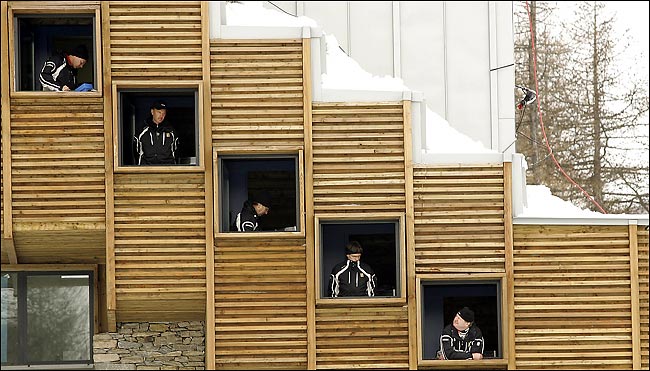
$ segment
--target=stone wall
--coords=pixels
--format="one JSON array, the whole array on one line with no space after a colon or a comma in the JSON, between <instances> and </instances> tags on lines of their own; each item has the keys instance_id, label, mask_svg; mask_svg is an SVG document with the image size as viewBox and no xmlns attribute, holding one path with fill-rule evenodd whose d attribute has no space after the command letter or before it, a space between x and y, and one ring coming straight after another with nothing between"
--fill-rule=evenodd
<instances>
[{"instance_id":1,"label":"stone wall","mask_svg":"<svg viewBox=\"0 0 650 371\"><path fill-rule=\"evenodd\" d=\"M117 323L117 333L102 333L94 335L93 346L95 369L110 370L199 370L205 369L205 325L203 321L186 322Z\"/></svg>"}]
</instances>

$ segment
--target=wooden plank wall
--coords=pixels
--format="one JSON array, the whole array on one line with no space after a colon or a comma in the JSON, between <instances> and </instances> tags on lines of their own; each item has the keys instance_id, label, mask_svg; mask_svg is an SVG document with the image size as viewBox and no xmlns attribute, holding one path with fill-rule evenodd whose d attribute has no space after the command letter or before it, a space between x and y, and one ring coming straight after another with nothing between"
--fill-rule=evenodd
<instances>
[{"instance_id":1,"label":"wooden plank wall","mask_svg":"<svg viewBox=\"0 0 650 371\"><path fill-rule=\"evenodd\" d=\"M648 369L650 365L649 342L650 341L649 332L650 323L649 319L650 315L649 296L649 270L650 266L649 257L649 233L645 226L638 226L637 238L639 262L638 260L639 277L640 328L641 332L641 369Z\"/></svg>"},{"instance_id":2,"label":"wooden plank wall","mask_svg":"<svg viewBox=\"0 0 650 371\"><path fill-rule=\"evenodd\" d=\"M415 165L414 170L415 246L415 264L416 274L454 273L505 273L505 257L503 164L478 166L443 166ZM462 250L462 259L459 259L459 250Z\"/></svg>"},{"instance_id":3,"label":"wooden plank wall","mask_svg":"<svg viewBox=\"0 0 650 371\"><path fill-rule=\"evenodd\" d=\"M212 138L214 146L219 150L230 149L245 151L262 145L267 148L278 147L304 147L302 39L290 40L224 40L212 41L210 46L212 99Z\"/></svg>"},{"instance_id":4,"label":"wooden plank wall","mask_svg":"<svg viewBox=\"0 0 650 371\"><path fill-rule=\"evenodd\" d=\"M214 294L215 318L215 368L220 369L307 369L307 276L305 238L281 237L266 234L262 237L236 235L215 238L215 290ZM285 40L226 40L212 41L210 46L211 74L212 144L215 149L233 154L249 154L256 150L263 150L267 153L296 153L297 149L304 149L304 121L302 47L302 39Z\"/></svg>"},{"instance_id":5,"label":"wooden plank wall","mask_svg":"<svg viewBox=\"0 0 650 371\"><path fill-rule=\"evenodd\" d=\"M332 218L350 213L369 213L380 215L385 212L405 212L406 206L405 184L403 106L401 102L392 103L319 103L313 105L313 201L315 217L326 216ZM364 304L320 304L316 306L316 366L320 369L378 368L407 369L409 364L408 308L405 303L382 303L379 298Z\"/></svg>"},{"instance_id":6,"label":"wooden plank wall","mask_svg":"<svg viewBox=\"0 0 650 371\"><path fill-rule=\"evenodd\" d=\"M205 313L206 284L205 267L205 191L203 174L179 173L161 173L157 174L115 174L115 277L118 321L167 320L203 320Z\"/></svg>"},{"instance_id":7,"label":"wooden plank wall","mask_svg":"<svg viewBox=\"0 0 650 371\"><path fill-rule=\"evenodd\" d=\"M401 103L389 102L379 103L319 103L313 105L313 173L314 211L317 216L324 213L346 213L371 212L375 215L380 215L384 212L405 212L406 197L405 190L403 109Z\"/></svg>"},{"instance_id":8,"label":"wooden plank wall","mask_svg":"<svg viewBox=\"0 0 650 371\"><path fill-rule=\"evenodd\" d=\"M632 317L631 306L630 251L627 226L562 226L516 225L514 229L514 295L516 368L524 369L632 369Z\"/></svg>"},{"instance_id":9,"label":"wooden plank wall","mask_svg":"<svg viewBox=\"0 0 650 371\"><path fill-rule=\"evenodd\" d=\"M111 1L109 5L110 13L110 22L111 74L113 81L148 81L152 83L174 80L202 80L201 11L200 1L167 1L163 2L149 1Z\"/></svg>"},{"instance_id":10,"label":"wooden plank wall","mask_svg":"<svg viewBox=\"0 0 650 371\"><path fill-rule=\"evenodd\" d=\"M169 171L132 173L127 170L116 172L113 183L115 228L114 233L116 312L117 321L203 320L205 315L206 285L205 269L206 237L205 194L205 175L203 169L183 169L182 173ZM109 8L110 71L113 84L138 83L145 87L147 82L158 87L166 82L187 81L202 81L202 30L201 3L197 1L168 2L122 1L110 1Z\"/></svg>"},{"instance_id":11,"label":"wooden plank wall","mask_svg":"<svg viewBox=\"0 0 650 371\"><path fill-rule=\"evenodd\" d=\"M12 97L10 107L11 131L12 189L12 211L16 251L21 263L102 263L105 258L104 252L105 214L103 101L102 97L86 97L75 94L75 96L50 95L39 97Z\"/></svg>"},{"instance_id":12,"label":"wooden plank wall","mask_svg":"<svg viewBox=\"0 0 650 371\"><path fill-rule=\"evenodd\" d=\"M306 252L303 238L275 238L269 236L262 238L217 238L215 254L215 365L217 369L307 369L306 268Z\"/></svg>"}]
</instances>

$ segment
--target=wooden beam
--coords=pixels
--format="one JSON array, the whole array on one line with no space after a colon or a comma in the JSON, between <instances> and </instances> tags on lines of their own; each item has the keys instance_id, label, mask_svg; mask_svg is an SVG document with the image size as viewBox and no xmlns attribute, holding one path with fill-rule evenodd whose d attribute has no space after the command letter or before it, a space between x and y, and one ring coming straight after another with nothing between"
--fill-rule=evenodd
<instances>
[{"instance_id":1,"label":"wooden beam","mask_svg":"<svg viewBox=\"0 0 650 371\"><path fill-rule=\"evenodd\" d=\"M641 369L641 342L640 315L639 282L639 272L638 235L637 237L638 229L637 224L629 224L628 228L629 238L630 262L630 274L631 296L631 312L632 334L632 338L633 370Z\"/></svg>"},{"instance_id":2,"label":"wooden beam","mask_svg":"<svg viewBox=\"0 0 650 371\"><path fill-rule=\"evenodd\" d=\"M113 132L112 95L111 62L109 4L108 2L101 2L102 48L103 67L102 71L104 99L104 126L105 184L106 210L105 214L106 234L106 301L108 317L107 329L111 332L116 332L116 318L115 314L117 304L115 286L115 234L114 211L114 171Z\"/></svg>"},{"instance_id":3,"label":"wooden beam","mask_svg":"<svg viewBox=\"0 0 650 371\"><path fill-rule=\"evenodd\" d=\"M203 154L201 159L205 167L205 235L206 289L205 356L205 369L215 369L215 316L214 247L214 222L213 218L215 205L214 201L213 178L213 155L211 134L212 130L211 117L211 85L210 62L209 17L208 2L202 0L201 5L202 49L202 74L203 78L202 93L202 124L200 130L202 136Z\"/></svg>"},{"instance_id":4,"label":"wooden beam","mask_svg":"<svg viewBox=\"0 0 650 371\"><path fill-rule=\"evenodd\" d=\"M512 162L503 162L503 181L504 203L504 231L505 255L506 287L507 300L505 310L502 310L502 317L505 327L503 330L505 343L504 346L505 351L504 358L508 360L508 369L516 369L515 346L515 322L514 299L514 255L512 201ZM503 312L507 312L505 317Z\"/></svg>"},{"instance_id":5,"label":"wooden beam","mask_svg":"<svg viewBox=\"0 0 650 371\"><path fill-rule=\"evenodd\" d=\"M7 253L10 264L18 264L17 253L16 255L15 245L13 237L7 238L3 236L2 239L2 244L3 248Z\"/></svg>"},{"instance_id":6,"label":"wooden beam","mask_svg":"<svg viewBox=\"0 0 650 371\"><path fill-rule=\"evenodd\" d=\"M10 116L10 81L9 71L10 51L15 48L9 46L8 35L8 7L7 2L3 1L1 7L0 29L1 35L0 40L0 44L5 45L1 52L0 61L1 70L0 75L3 82L1 85L1 99L0 104L2 108L1 118L2 120L2 139L3 195L3 214L4 218L2 228L3 247L6 249L10 263L17 265L18 261L13 238L12 205L12 176Z\"/></svg>"},{"instance_id":7,"label":"wooden beam","mask_svg":"<svg viewBox=\"0 0 650 371\"><path fill-rule=\"evenodd\" d=\"M418 350L420 340L417 335L417 322L418 312L416 296L418 288L416 284L415 249L414 207L413 180L413 171L412 150L411 101L403 100L403 123L404 141L403 148L404 152L405 188L405 206L406 216L405 221L406 235L407 267L401 270L401 274L408 270L406 277L402 276L402 282L407 278L407 290L409 349L409 368L413 370L418 369Z\"/></svg>"},{"instance_id":8,"label":"wooden beam","mask_svg":"<svg viewBox=\"0 0 650 371\"><path fill-rule=\"evenodd\" d=\"M311 65L311 38L302 39L303 72L303 112L304 140L305 150L304 155L305 165L305 186L304 190L305 214L306 257L306 281L307 291L306 295L307 313L307 369L316 369L316 317L315 313L316 297L316 287L314 287L315 270L314 239L309 237L314 235L315 228L314 223L313 186L313 154L312 131L312 88Z\"/></svg>"}]
</instances>

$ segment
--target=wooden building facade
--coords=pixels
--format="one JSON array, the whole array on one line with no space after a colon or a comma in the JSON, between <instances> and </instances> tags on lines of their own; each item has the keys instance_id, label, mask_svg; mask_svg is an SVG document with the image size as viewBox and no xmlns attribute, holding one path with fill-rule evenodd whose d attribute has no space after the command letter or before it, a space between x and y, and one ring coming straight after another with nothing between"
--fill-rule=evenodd
<instances>
[{"instance_id":1,"label":"wooden building facade","mask_svg":"<svg viewBox=\"0 0 650 371\"><path fill-rule=\"evenodd\" d=\"M425 324L427 286L489 282L497 286L499 354L471 365L475 367L510 369L648 369L648 231L645 224L606 225L518 224L512 219L511 162L437 165L412 163L411 101L371 102L312 102L310 38L274 39L210 39L207 1L163 2L34 2L2 1L2 272L95 270L95 333L115 332L118 322L205 321L205 367L209 369L413 369L466 367L462 361L437 361L428 356ZM397 243L395 294L376 298L330 299L322 295L323 252L322 225L328 222L352 223L371 221L395 223ZM277 156L296 159L296 230L232 234L224 229L222 158ZM23 67L19 62L19 19L46 16L91 18L95 91L62 93L35 91L22 88ZM192 96L195 146L188 166L137 167L124 162L123 103L131 97L135 103L148 90Z\"/></svg>"}]
</instances>

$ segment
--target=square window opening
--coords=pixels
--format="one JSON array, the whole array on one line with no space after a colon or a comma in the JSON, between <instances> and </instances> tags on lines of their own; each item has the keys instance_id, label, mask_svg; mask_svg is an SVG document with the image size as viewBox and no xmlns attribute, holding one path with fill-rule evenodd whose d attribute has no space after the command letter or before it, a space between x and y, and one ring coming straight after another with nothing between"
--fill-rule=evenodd
<instances>
[{"instance_id":1,"label":"square window opening","mask_svg":"<svg viewBox=\"0 0 650 371\"><path fill-rule=\"evenodd\" d=\"M501 312L502 308L501 297L501 281L497 280L491 281L430 281L421 283L421 312L422 360L437 360L436 354L440 348L440 336L444 327L452 323L457 312L464 307L470 308L475 313L475 325L481 330L484 340L484 359L499 358L503 357Z\"/></svg>"},{"instance_id":2,"label":"square window opening","mask_svg":"<svg viewBox=\"0 0 650 371\"><path fill-rule=\"evenodd\" d=\"M386 221L382 220L368 221L351 220L349 221L320 221L320 227L320 294L320 298L332 298L332 290L330 278L336 266L346 261L346 245L353 241L358 242L363 250L360 261L369 265L372 269L377 280L374 290L374 297L392 298L401 296L402 285L400 272L402 268L400 256L401 238L399 221ZM339 296L337 298L359 298L360 296ZM339 283L341 279L339 275Z\"/></svg>"},{"instance_id":3,"label":"square window opening","mask_svg":"<svg viewBox=\"0 0 650 371\"><path fill-rule=\"evenodd\" d=\"M98 53L95 49L96 34L95 36L96 22L94 14L20 14L14 16L15 64L15 91L51 91L43 88L40 76L46 61L52 57L56 64L64 53L68 54L79 45L85 46L88 52L89 57L83 67L76 70L76 87L84 83L92 85L92 89L98 90L97 57Z\"/></svg>"},{"instance_id":4,"label":"square window opening","mask_svg":"<svg viewBox=\"0 0 650 371\"><path fill-rule=\"evenodd\" d=\"M199 161L200 140L199 135L198 90L190 88L157 89L123 88L118 90L118 110L119 162L121 166L157 165L176 166L199 166ZM152 106L157 102L163 102L166 106L166 115L163 122L172 126L177 141L172 160L167 154L165 160L159 164L154 160L147 161L147 150L137 143L150 139L153 144L155 138L148 138L140 135L152 119ZM162 148L161 152L166 153L168 149ZM159 141L164 147L165 141Z\"/></svg>"},{"instance_id":5,"label":"square window opening","mask_svg":"<svg viewBox=\"0 0 650 371\"><path fill-rule=\"evenodd\" d=\"M247 203L253 202L257 195L265 194L269 197L268 214L258 218L258 225L255 232L293 232L301 230L300 219L300 195L298 155L219 155L218 160L219 188L219 232L237 232L236 219Z\"/></svg>"}]
</instances>

